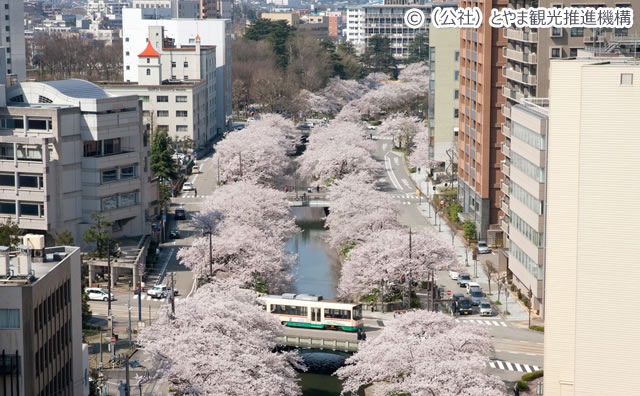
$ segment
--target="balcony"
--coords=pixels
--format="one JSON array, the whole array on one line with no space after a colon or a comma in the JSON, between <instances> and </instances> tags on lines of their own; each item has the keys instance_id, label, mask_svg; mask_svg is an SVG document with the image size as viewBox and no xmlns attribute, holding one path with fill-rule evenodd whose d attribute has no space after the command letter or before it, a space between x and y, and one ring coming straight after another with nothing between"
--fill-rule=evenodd
<instances>
[{"instance_id":1,"label":"balcony","mask_svg":"<svg viewBox=\"0 0 640 396\"><path fill-rule=\"evenodd\" d=\"M521 51L505 48L503 50L503 56L508 59L518 62L522 63L537 64L537 57L535 53L526 53Z\"/></svg>"},{"instance_id":2,"label":"balcony","mask_svg":"<svg viewBox=\"0 0 640 396\"><path fill-rule=\"evenodd\" d=\"M506 104L505 104L503 105L502 106L502 114L507 118L511 118L511 107Z\"/></svg>"},{"instance_id":3,"label":"balcony","mask_svg":"<svg viewBox=\"0 0 640 396\"><path fill-rule=\"evenodd\" d=\"M505 77L512 80L520 82L521 80L522 82L522 72L520 72L512 68L507 67L505 73Z\"/></svg>"},{"instance_id":4,"label":"balcony","mask_svg":"<svg viewBox=\"0 0 640 396\"><path fill-rule=\"evenodd\" d=\"M502 173L506 176L510 176L510 162L507 162L507 160L503 160L501 163L501 169Z\"/></svg>"},{"instance_id":5,"label":"balcony","mask_svg":"<svg viewBox=\"0 0 640 396\"><path fill-rule=\"evenodd\" d=\"M514 28L506 28L504 31L504 37L508 39L525 42L532 43L537 43L538 39L538 33L530 31L526 32L522 30Z\"/></svg>"},{"instance_id":6,"label":"balcony","mask_svg":"<svg viewBox=\"0 0 640 396\"><path fill-rule=\"evenodd\" d=\"M504 213L509 213L509 201L510 201L508 196L505 196L501 199L500 204L500 208L503 212Z\"/></svg>"},{"instance_id":7,"label":"balcony","mask_svg":"<svg viewBox=\"0 0 640 396\"><path fill-rule=\"evenodd\" d=\"M509 234L509 228L508 215L507 217L506 215L501 218L500 226L501 224L501 229L502 229L504 233Z\"/></svg>"},{"instance_id":8,"label":"balcony","mask_svg":"<svg viewBox=\"0 0 640 396\"><path fill-rule=\"evenodd\" d=\"M510 157L510 146L507 140L504 140L502 144L502 152L505 157Z\"/></svg>"},{"instance_id":9,"label":"balcony","mask_svg":"<svg viewBox=\"0 0 640 396\"><path fill-rule=\"evenodd\" d=\"M527 74L523 74L522 77L522 83L529 85L533 85L533 86L537 85L537 76L535 75Z\"/></svg>"},{"instance_id":10,"label":"balcony","mask_svg":"<svg viewBox=\"0 0 640 396\"><path fill-rule=\"evenodd\" d=\"M502 134L507 137L510 137L511 135L510 131L510 127L504 124L502 124Z\"/></svg>"},{"instance_id":11,"label":"balcony","mask_svg":"<svg viewBox=\"0 0 640 396\"><path fill-rule=\"evenodd\" d=\"M508 179L503 179L500 184L501 186L501 190L507 197L509 194L509 183Z\"/></svg>"},{"instance_id":12,"label":"balcony","mask_svg":"<svg viewBox=\"0 0 640 396\"><path fill-rule=\"evenodd\" d=\"M521 101L524 97L524 95L520 92L514 89L512 89L506 86L503 86L503 96L507 98L510 98L514 100Z\"/></svg>"}]
</instances>

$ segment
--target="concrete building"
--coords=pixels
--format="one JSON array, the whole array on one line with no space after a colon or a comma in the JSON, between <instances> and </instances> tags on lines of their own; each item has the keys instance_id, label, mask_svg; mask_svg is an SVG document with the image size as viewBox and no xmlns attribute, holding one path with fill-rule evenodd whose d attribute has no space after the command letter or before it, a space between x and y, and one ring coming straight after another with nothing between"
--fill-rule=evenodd
<instances>
[{"instance_id":1,"label":"concrete building","mask_svg":"<svg viewBox=\"0 0 640 396\"><path fill-rule=\"evenodd\" d=\"M215 46L216 50L215 91L209 93L209 101L215 100L216 106L216 134L228 129L231 125L232 102L231 81L231 21L227 19L167 19L163 16L159 19L155 19L152 13L145 13L143 9L125 9L123 13L123 52L124 82L138 82L138 55L146 49L150 26L164 26L164 34L177 48L195 46L196 42L196 36L200 36L201 46ZM175 74L177 79L184 79L184 73L179 74L177 68L175 73L162 71L164 76L171 76ZM189 76L190 79L208 79L206 74ZM162 45L154 45L155 50L159 49ZM176 65L179 69L181 65L178 61ZM200 68L201 73L205 70Z\"/></svg>"},{"instance_id":2,"label":"concrete building","mask_svg":"<svg viewBox=\"0 0 640 396\"><path fill-rule=\"evenodd\" d=\"M637 62L620 60L586 59L567 61L551 61L549 100L549 121L547 183L545 305L544 396L619 396L637 393L637 367L640 363L640 317L629 313L629 305L633 306L639 291L637 286L625 287L620 283L639 278L637 239L640 223L633 207L640 199L640 180L634 170L640 168L638 124L633 114L640 106L640 66ZM615 188L615 194L603 194L607 188ZM615 293L615 299L604 298L605 294Z\"/></svg>"},{"instance_id":3,"label":"concrete building","mask_svg":"<svg viewBox=\"0 0 640 396\"><path fill-rule=\"evenodd\" d=\"M364 46L366 47L370 38L374 36L381 36L389 38L391 42L391 48L394 58L401 60L406 59L409 55L409 47L417 34L426 34L428 38L431 12L431 4L421 0L385 0L381 2L374 2L367 4L362 7L364 11L364 22L363 29ZM413 8L420 9L425 15L425 22L421 27L416 29L410 28L404 24L404 15L408 10Z\"/></svg>"},{"instance_id":4,"label":"concrete building","mask_svg":"<svg viewBox=\"0 0 640 396\"><path fill-rule=\"evenodd\" d=\"M548 131L548 101L544 99L525 99L511 108L511 131L509 148L503 141L503 153L511 160L508 165L503 166L504 179L501 183L501 188L504 195L501 204L502 210L505 214L501 221L501 227L508 236L508 250L502 250L508 253L508 269L514 284L526 295L531 290L534 310L541 311L544 298L544 276L545 194L546 190L545 175L547 167L546 158Z\"/></svg>"},{"instance_id":5,"label":"concrete building","mask_svg":"<svg viewBox=\"0 0 640 396\"><path fill-rule=\"evenodd\" d=\"M345 39L353 44L357 51L361 53L364 47L364 11L362 7L348 7L346 13L346 20Z\"/></svg>"},{"instance_id":6,"label":"concrete building","mask_svg":"<svg viewBox=\"0 0 640 396\"><path fill-rule=\"evenodd\" d=\"M149 30L149 41L145 50L139 54L138 75L138 82L107 82L100 85L112 95L137 95L142 99L143 109L143 120L151 131L164 130L168 132L170 137L176 141L191 142L194 148L203 148L216 136L216 102L215 91L216 49L212 46L201 46L198 38L195 46L187 46L179 48L162 47L164 34L163 26L151 26ZM154 45L158 46L158 50L154 49ZM203 75L208 78L199 79Z\"/></svg>"},{"instance_id":7,"label":"concrete building","mask_svg":"<svg viewBox=\"0 0 640 396\"><path fill-rule=\"evenodd\" d=\"M203 19L213 19L217 18L228 19L233 19L233 2L230 0L199 0L201 12L200 17Z\"/></svg>"},{"instance_id":8,"label":"concrete building","mask_svg":"<svg viewBox=\"0 0 640 396\"><path fill-rule=\"evenodd\" d=\"M433 161L446 162L450 158L447 154L447 150L454 150L457 154L458 126L459 69L460 29L456 28L436 28L432 25L430 29L429 52L430 75L429 88L430 93L428 114L430 135L432 139L429 156Z\"/></svg>"},{"instance_id":9,"label":"concrete building","mask_svg":"<svg viewBox=\"0 0 640 396\"><path fill-rule=\"evenodd\" d=\"M171 18L200 18L200 0L133 0L132 8L143 9L171 9Z\"/></svg>"},{"instance_id":10,"label":"concrete building","mask_svg":"<svg viewBox=\"0 0 640 396\"><path fill-rule=\"evenodd\" d=\"M342 37L343 27L343 15L341 11L329 11L325 13L328 20L328 33L329 37L336 38Z\"/></svg>"},{"instance_id":11,"label":"concrete building","mask_svg":"<svg viewBox=\"0 0 640 396\"><path fill-rule=\"evenodd\" d=\"M32 262L29 250L21 250L11 257L7 247L0 247L0 348L3 353L0 374L4 395L39 395L52 394L70 396L83 394L84 385L89 382L83 366L81 275L81 260L79 247L60 247L45 250L47 259L42 262Z\"/></svg>"},{"instance_id":12,"label":"concrete building","mask_svg":"<svg viewBox=\"0 0 640 396\"><path fill-rule=\"evenodd\" d=\"M502 240L499 224L502 214L499 206L501 197L500 182L503 178L500 168L503 158L500 147L504 138L500 130L505 118L500 111L505 99L502 94L502 86L506 82L501 70L505 62L502 49L507 42L500 30L493 28L484 21L478 29L468 28L461 29L459 76L460 81L459 96L458 169L458 199L463 209L463 217L475 223L478 238L487 240L490 245L500 244ZM459 6L464 8L479 7L485 17L491 14L492 8L501 9L507 5L507 0L462 0Z\"/></svg>"},{"instance_id":13,"label":"concrete building","mask_svg":"<svg viewBox=\"0 0 640 396\"><path fill-rule=\"evenodd\" d=\"M7 106L0 107L0 221L13 220L23 230L48 236L66 230L70 231L77 243L81 243L83 232L92 225L92 213L100 213L113 223L112 235L116 237L145 235L151 233L151 218L154 214L152 185L150 181L148 136L142 128L140 105L137 96L113 97L94 84L81 80L20 83L7 89Z\"/></svg>"},{"instance_id":14,"label":"concrete building","mask_svg":"<svg viewBox=\"0 0 640 396\"><path fill-rule=\"evenodd\" d=\"M260 15L261 18L276 21L282 20L286 21L289 26L296 27L300 25L300 17L298 13L288 12L265 12Z\"/></svg>"},{"instance_id":15,"label":"concrete building","mask_svg":"<svg viewBox=\"0 0 640 396\"><path fill-rule=\"evenodd\" d=\"M109 15L122 16L122 10L130 6L130 2L125 0L88 0L87 4L86 9L89 14L96 15Z\"/></svg>"},{"instance_id":16,"label":"concrete building","mask_svg":"<svg viewBox=\"0 0 640 396\"><path fill-rule=\"evenodd\" d=\"M24 2L20 1L0 0L0 45L6 48L6 72L9 76L8 82L11 84L26 80L26 57L24 27Z\"/></svg>"}]
</instances>

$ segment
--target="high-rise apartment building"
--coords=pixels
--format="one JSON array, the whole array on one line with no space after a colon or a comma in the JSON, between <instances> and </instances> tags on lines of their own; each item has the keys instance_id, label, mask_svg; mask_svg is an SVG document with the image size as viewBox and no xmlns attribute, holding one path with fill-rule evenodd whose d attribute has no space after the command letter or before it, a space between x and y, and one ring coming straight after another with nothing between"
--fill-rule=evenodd
<instances>
[{"instance_id":1,"label":"high-rise apartment building","mask_svg":"<svg viewBox=\"0 0 640 396\"><path fill-rule=\"evenodd\" d=\"M478 29L468 28L461 29L459 75L460 82L459 95L458 172L458 199L463 208L464 216L469 220L475 222L478 236L492 244L499 242L500 233L498 223L501 217L500 202L501 195L500 186L502 175L500 168L503 157L499 147L504 139L500 131L504 118L501 112L501 106L504 101L502 90L505 80L501 70L505 62L502 51L506 41L501 30L492 28L488 22L492 8L501 9L507 6L507 0L462 0L459 7L479 7L484 15L484 20Z\"/></svg>"},{"instance_id":2,"label":"high-rise apartment building","mask_svg":"<svg viewBox=\"0 0 640 396\"><path fill-rule=\"evenodd\" d=\"M3 352L0 362L0 380L2 384L3 395L53 395L70 396L81 395L88 384L88 373L83 370L81 271L80 249L76 247L45 248L45 259L40 262L31 262L30 250L21 250L16 253L9 252L7 247L0 246L0 348Z\"/></svg>"},{"instance_id":3,"label":"high-rise apartment building","mask_svg":"<svg viewBox=\"0 0 640 396\"><path fill-rule=\"evenodd\" d=\"M639 276L637 237L640 227L633 205L640 201L640 180L635 170L640 168L638 123L634 115L640 106L640 66L637 62L608 59L551 61L549 100L549 118L546 221L545 328L544 359L544 396L620 396L637 393L637 367L640 363L640 316L629 313L629 307L634 305L639 291L637 286L624 287L622 283L632 284Z\"/></svg>"},{"instance_id":4,"label":"high-rise apartment building","mask_svg":"<svg viewBox=\"0 0 640 396\"><path fill-rule=\"evenodd\" d=\"M146 49L150 26L163 26L165 38L171 41L173 46L178 48L195 46L198 35L202 46L215 46L216 50L215 91L209 93L209 101L215 100L216 110L216 133L221 133L231 127L232 98L231 85L231 21L227 19L170 19L163 15L159 17L153 14L153 10L135 9L124 9L123 14L123 58L124 78L125 82L139 82L138 69L139 55ZM175 74L177 79L184 79L184 75L163 71L163 75L169 77ZM194 79L206 79L210 77L205 74L189 76ZM198 69L204 73L204 68ZM159 49L156 44L154 48Z\"/></svg>"},{"instance_id":5,"label":"high-rise apartment building","mask_svg":"<svg viewBox=\"0 0 640 396\"><path fill-rule=\"evenodd\" d=\"M459 122L458 116L459 78L460 32L459 28L436 28L431 24L429 43L429 61L430 69L429 92L430 93L428 114L430 135L432 140L429 156L433 160L443 162L449 161L448 150L450 154L454 149L457 156L457 146ZM434 7L457 7L457 4L434 4Z\"/></svg>"},{"instance_id":6,"label":"high-rise apartment building","mask_svg":"<svg viewBox=\"0 0 640 396\"><path fill-rule=\"evenodd\" d=\"M20 1L0 0L0 47L6 47L6 72L9 76L8 83L11 84L26 80L26 57L24 27L24 2Z\"/></svg>"},{"instance_id":7,"label":"high-rise apartment building","mask_svg":"<svg viewBox=\"0 0 640 396\"><path fill-rule=\"evenodd\" d=\"M353 44L353 45L359 54L364 46L364 11L362 7L348 7L346 13L346 20L345 39Z\"/></svg>"},{"instance_id":8,"label":"high-rise apartment building","mask_svg":"<svg viewBox=\"0 0 640 396\"><path fill-rule=\"evenodd\" d=\"M204 19L220 18L227 19L232 19L233 15L233 2L230 0L200 0L201 18Z\"/></svg>"}]
</instances>

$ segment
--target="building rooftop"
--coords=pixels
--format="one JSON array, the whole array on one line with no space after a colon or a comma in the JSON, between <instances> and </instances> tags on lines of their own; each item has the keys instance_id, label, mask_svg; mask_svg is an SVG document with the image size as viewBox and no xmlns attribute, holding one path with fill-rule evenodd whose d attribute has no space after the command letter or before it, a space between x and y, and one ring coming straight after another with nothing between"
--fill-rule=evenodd
<instances>
[{"instance_id":1,"label":"building rooftop","mask_svg":"<svg viewBox=\"0 0 640 396\"><path fill-rule=\"evenodd\" d=\"M137 56L140 57L158 57L160 56L156 50L153 47L150 41L147 44L146 48Z\"/></svg>"},{"instance_id":2,"label":"building rooftop","mask_svg":"<svg viewBox=\"0 0 640 396\"><path fill-rule=\"evenodd\" d=\"M11 275L0 274L0 287L5 286L24 286L34 284L40 279L47 275L51 271L60 263L68 257L75 251L80 249L78 247L65 246L45 248L45 260L41 262L31 261L31 274L20 274L18 262L20 252L10 252L10 260L9 271ZM6 247L0 247L0 250L8 251Z\"/></svg>"},{"instance_id":3,"label":"building rooftop","mask_svg":"<svg viewBox=\"0 0 640 396\"><path fill-rule=\"evenodd\" d=\"M139 84L138 82L108 81L99 81L98 83L101 87L106 88L127 88L150 87L160 87L164 88L181 87L192 87L197 86L205 82L207 80L196 79L192 80L163 80L160 85L149 85Z\"/></svg>"},{"instance_id":4,"label":"building rooftop","mask_svg":"<svg viewBox=\"0 0 640 396\"><path fill-rule=\"evenodd\" d=\"M79 79L68 79L70 80L47 81L41 83L49 86L55 89L64 95L75 98L86 99L96 99L108 97L108 94L100 87L88 81Z\"/></svg>"}]
</instances>

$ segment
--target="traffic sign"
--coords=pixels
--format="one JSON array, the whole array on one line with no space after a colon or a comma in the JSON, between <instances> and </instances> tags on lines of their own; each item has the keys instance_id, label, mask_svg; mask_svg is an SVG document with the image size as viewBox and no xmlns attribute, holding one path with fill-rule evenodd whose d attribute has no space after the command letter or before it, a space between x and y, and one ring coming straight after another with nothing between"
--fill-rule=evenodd
<instances>
[{"instance_id":1,"label":"traffic sign","mask_svg":"<svg viewBox=\"0 0 640 396\"><path fill-rule=\"evenodd\" d=\"M448 290L447 293L449 295L451 295L451 290Z\"/></svg>"},{"instance_id":2,"label":"traffic sign","mask_svg":"<svg viewBox=\"0 0 640 396\"><path fill-rule=\"evenodd\" d=\"M115 337L111 337L111 344L115 344L116 342L116 338Z\"/></svg>"},{"instance_id":3,"label":"traffic sign","mask_svg":"<svg viewBox=\"0 0 640 396\"><path fill-rule=\"evenodd\" d=\"M167 219L166 215L162 215L162 220L163 222L167 220Z\"/></svg>"}]
</instances>

